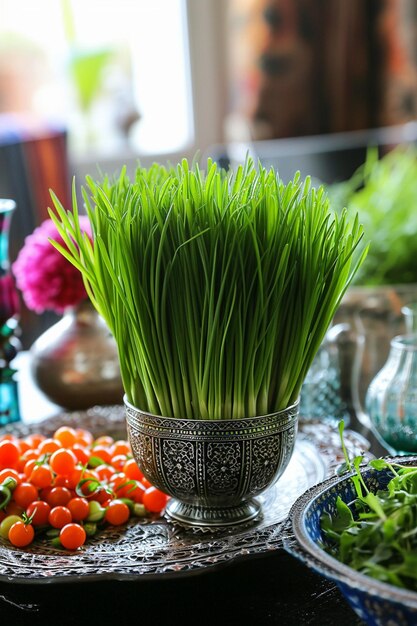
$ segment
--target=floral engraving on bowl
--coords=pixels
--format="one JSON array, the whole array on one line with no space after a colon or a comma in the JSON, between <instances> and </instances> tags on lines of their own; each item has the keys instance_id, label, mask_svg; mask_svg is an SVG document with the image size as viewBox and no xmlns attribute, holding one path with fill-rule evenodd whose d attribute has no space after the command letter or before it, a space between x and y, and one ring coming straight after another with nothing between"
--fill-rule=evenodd
<instances>
[{"instance_id":1,"label":"floral engraving on bowl","mask_svg":"<svg viewBox=\"0 0 417 626\"><path fill-rule=\"evenodd\" d=\"M195 454L194 445L190 442L186 442L167 440L162 440L161 461L166 479L167 485L169 485L177 491L185 494L193 492L196 486L196 482L194 478Z\"/></svg>"},{"instance_id":2,"label":"floral engraving on bowl","mask_svg":"<svg viewBox=\"0 0 417 626\"><path fill-rule=\"evenodd\" d=\"M155 485L173 497L167 506L166 513L180 523L209 526L246 522L260 514L260 504L252 499L263 491L282 474L292 454L298 416L298 403L274 414L233 420L199 420L175 419L152 415L137 409L126 403L126 414L129 436L134 454L146 477ZM153 459L148 458L144 464L141 454L142 449L137 441L150 438ZM252 454L255 450L257 458Z\"/></svg>"},{"instance_id":3,"label":"floral engraving on bowl","mask_svg":"<svg viewBox=\"0 0 417 626\"><path fill-rule=\"evenodd\" d=\"M207 482L209 491L214 494L219 493L225 495L229 493L233 494L238 486L241 464L242 453L240 443L207 443Z\"/></svg>"},{"instance_id":4,"label":"floral engraving on bowl","mask_svg":"<svg viewBox=\"0 0 417 626\"><path fill-rule=\"evenodd\" d=\"M150 474L153 473L153 469L154 463L153 459L152 438L146 435L140 438L136 438L132 440L132 450L137 457L141 459L143 471Z\"/></svg>"},{"instance_id":5,"label":"floral engraving on bowl","mask_svg":"<svg viewBox=\"0 0 417 626\"><path fill-rule=\"evenodd\" d=\"M286 441L282 442L280 435L274 437L252 442L252 479L250 485L250 489L252 493L258 493L263 490L266 486L270 484L277 472L277 468L281 465L283 459L286 459L287 451L282 456L282 448L285 444L285 450L287 450Z\"/></svg>"}]
</instances>

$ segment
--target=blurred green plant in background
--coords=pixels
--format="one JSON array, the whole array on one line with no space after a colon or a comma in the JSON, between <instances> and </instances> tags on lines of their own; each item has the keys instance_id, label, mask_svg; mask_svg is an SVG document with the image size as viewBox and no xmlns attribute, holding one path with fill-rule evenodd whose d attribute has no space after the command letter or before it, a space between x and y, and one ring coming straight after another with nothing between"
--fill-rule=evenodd
<instances>
[{"instance_id":1,"label":"blurred green plant in background","mask_svg":"<svg viewBox=\"0 0 417 626\"><path fill-rule=\"evenodd\" d=\"M360 167L348 181L332 185L329 189L334 208L340 210L346 206L350 215L358 213L361 222L371 242L366 262L360 268L355 278L355 284L376 285L417 283L417 148L413 146L398 146L380 158L376 148L369 149L365 163Z\"/></svg>"}]
</instances>

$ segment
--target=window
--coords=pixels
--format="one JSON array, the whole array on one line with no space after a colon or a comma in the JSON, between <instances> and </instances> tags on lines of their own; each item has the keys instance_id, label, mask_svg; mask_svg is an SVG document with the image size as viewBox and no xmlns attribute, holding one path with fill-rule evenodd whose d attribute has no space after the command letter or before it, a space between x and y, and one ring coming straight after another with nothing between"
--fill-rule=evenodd
<instances>
[{"instance_id":1,"label":"window","mask_svg":"<svg viewBox=\"0 0 417 626\"><path fill-rule=\"evenodd\" d=\"M129 154L162 154L183 150L194 143L193 109L192 105L186 6L185 0L87 0L19 0L0 0L0 112L31 113L52 120L61 120L68 126L71 151L75 156Z\"/></svg>"}]
</instances>

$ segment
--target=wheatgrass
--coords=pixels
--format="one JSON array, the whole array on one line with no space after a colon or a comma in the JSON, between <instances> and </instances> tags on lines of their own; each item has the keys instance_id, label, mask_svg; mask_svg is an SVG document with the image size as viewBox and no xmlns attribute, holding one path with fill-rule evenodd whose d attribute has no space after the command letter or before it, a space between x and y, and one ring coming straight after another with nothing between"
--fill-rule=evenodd
<instances>
[{"instance_id":1,"label":"wheatgrass","mask_svg":"<svg viewBox=\"0 0 417 626\"><path fill-rule=\"evenodd\" d=\"M303 182L298 174L286 185L275 172L247 160L244 165L226 173L209 159L205 170L184 160L174 169L155 165L147 169L138 167L131 181L123 168L116 180L105 177L98 183L88 176L83 198L94 236L92 241L80 230L75 186L72 211L65 210L56 196L52 194L55 210L50 213L69 250L52 242L82 273L91 301L108 325L118 345L121 373L127 400L141 410L168 417L198 419L232 419L264 415L286 408L298 399L302 383L343 296L367 252L360 244L364 234L357 217L349 222L345 211L339 216L331 212L324 188L312 188L309 177Z\"/></svg>"}]
</instances>

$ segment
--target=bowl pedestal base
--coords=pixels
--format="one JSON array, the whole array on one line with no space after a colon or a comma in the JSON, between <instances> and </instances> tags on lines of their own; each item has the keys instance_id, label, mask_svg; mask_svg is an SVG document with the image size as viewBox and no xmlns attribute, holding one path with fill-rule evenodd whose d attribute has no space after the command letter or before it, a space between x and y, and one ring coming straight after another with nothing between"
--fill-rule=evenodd
<instances>
[{"instance_id":1,"label":"bowl pedestal base","mask_svg":"<svg viewBox=\"0 0 417 626\"><path fill-rule=\"evenodd\" d=\"M213 528L217 527L232 526L251 521L258 517L261 511L261 505L254 499L247 500L234 506L226 507L203 506L198 504L190 504L171 498L166 507L166 515L172 520L188 526Z\"/></svg>"}]
</instances>

